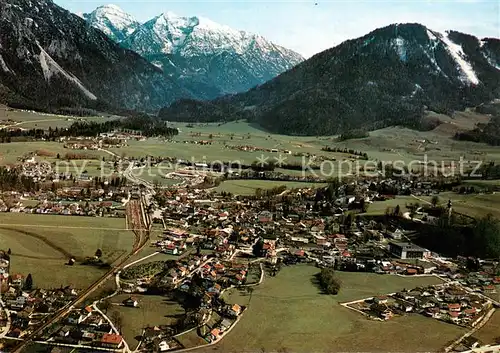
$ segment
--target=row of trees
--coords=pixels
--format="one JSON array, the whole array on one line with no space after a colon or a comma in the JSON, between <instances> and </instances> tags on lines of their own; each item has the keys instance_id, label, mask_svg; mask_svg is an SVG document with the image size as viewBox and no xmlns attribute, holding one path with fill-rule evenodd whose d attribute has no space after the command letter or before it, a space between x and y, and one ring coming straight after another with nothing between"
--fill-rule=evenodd
<instances>
[{"instance_id":1,"label":"row of trees","mask_svg":"<svg viewBox=\"0 0 500 353\"><path fill-rule=\"evenodd\" d=\"M365 130L361 129L353 129L355 130L350 130L343 133L339 136L338 141L345 141L350 139L354 139L363 138L369 137L369 133Z\"/></svg>"},{"instance_id":2,"label":"row of trees","mask_svg":"<svg viewBox=\"0 0 500 353\"><path fill-rule=\"evenodd\" d=\"M322 151L331 152L342 153L346 153L363 157L364 159L368 159L368 157L367 153L351 149L336 147L330 147L326 146L322 148ZM342 141L347 140L346 135L347 134L342 134L339 139ZM369 136L367 132L365 132L365 136L361 136L357 138L366 137L368 137ZM344 136L344 138L341 137ZM355 137L350 137L353 138Z\"/></svg>"},{"instance_id":3,"label":"row of trees","mask_svg":"<svg viewBox=\"0 0 500 353\"><path fill-rule=\"evenodd\" d=\"M479 124L474 130L462 132L458 132L454 135L456 140L460 140L476 142L482 142L486 143L490 145L496 146L500 145L500 116L495 116L486 124Z\"/></svg>"}]
</instances>

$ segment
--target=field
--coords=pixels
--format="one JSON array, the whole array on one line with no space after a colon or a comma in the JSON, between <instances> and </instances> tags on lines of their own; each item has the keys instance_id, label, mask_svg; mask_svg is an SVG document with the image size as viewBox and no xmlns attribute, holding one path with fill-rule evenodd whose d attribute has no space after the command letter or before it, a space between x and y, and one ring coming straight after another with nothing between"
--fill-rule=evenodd
<instances>
[{"instance_id":1,"label":"field","mask_svg":"<svg viewBox=\"0 0 500 353\"><path fill-rule=\"evenodd\" d=\"M316 285L314 275L320 270L304 264L292 267L286 267L274 278L267 277L262 285L258 286L252 295L242 295L236 291L230 292L226 300L250 307L238 325L217 347L218 351L224 352L247 351L260 351L265 352L281 350L292 352L351 352L368 351L372 352L393 351L437 351L448 342L463 333L464 329L417 315L402 317L386 322L370 321L363 316L339 305L339 302L353 300L421 285L436 284L441 281L436 278L406 278L373 274L337 272L343 283L339 296L331 296L322 294Z\"/></svg>"},{"instance_id":2,"label":"field","mask_svg":"<svg viewBox=\"0 0 500 353\"><path fill-rule=\"evenodd\" d=\"M12 164L17 162L18 158L31 152L34 152L42 150L53 155L55 157L58 153L62 155L69 150L63 148L63 144L55 142L13 142L9 143L0 144L0 165Z\"/></svg>"},{"instance_id":3,"label":"field","mask_svg":"<svg viewBox=\"0 0 500 353\"><path fill-rule=\"evenodd\" d=\"M474 217L482 217L488 214L492 214L495 218L500 218L500 193L484 194L471 194L467 195L450 192L445 192L437 195L440 205L446 207L448 200L451 200L453 209L456 212L468 215ZM417 197L409 196L396 196L395 198L384 201L372 202L367 209L366 215L383 215L388 207L393 208L399 204L402 213L407 211L405 204L418 203L421 205L430 204L432 196L421 196Z\"/></svg>"},{"instance_id":4,"label":"field","mask_svg":"<svg viewBox=\"0 0 500 353\"><path fill-rule=\"evenodd\" d=\"M228 192L239 195L254 195L256 190L259 189L265 190L284 185L287 189L300 188L318 188L326 185L325 184L317 183L295 182L272 181L260 180L231 180L221 183L216 189L218 193L223 191Z\"/></svg>"},{"instance_id":5,"label":"field","mask_svg":"<svg viewBox=\"0 0 500 353\"><path fill-rule=\"evenodd\" d=\"M36 286L47 288L63 285L72 285L79 288L88 286L102 274L103 270L93 267L76 264L72 266L65 265L70 257L75 257L77 261L93 255L99 247L103 252L103 260L111 263L132 249L134 238L133 233L125 230L125 223L124 219L22 214L10 213L0 214L0 236L2 240L2 249L11 249L11 273L32 274Z\"/></svg>"},{"instance_id":6,"label":"field","mask_svg":"<svg viewBox=\"0 0 500 353\"><path fill-rule=\"evenodd\" d=\"M15 122L17 127L18 126L25 129L39 128L37 129L47 129L51 126L54 130L56 127L61 128L69 127L76 119L88 121L101 122L110 118L104 117L89 117L77 118L60 115L49 114L45 114L34 112L14 110L10 111L5 110L3 106L0 106L0 120L5 120L9 119Z\"/></svg>"},{"instance_id":7,"label":"field","mask_svg":"<svg viewBox=\"0 0 500 353\"><path fill-rule=\"evenodd\" d=\"M500 218L500 193L482 194L470 194L466 195L450 192L445 192L438 195L440 205L445 206L450 199L451 201L453 210L460 213L466 214L473 217L481 217L491 213L494 217ZM419 199L413 199L421 204L424 204L423 200L430 202L430 197L419 197Z\"/></svg>"},{"instance_id":8,"label":"field","mask_svg":"<svg viewBox=\"0 0 500 353\"><path fill-rule=\"evenodd\" d=\"M444 161L458 161L462 156L464 160L487 161L500 161L500 152L498 148L481 144L452 140L456 131L473 128L476 123L488 121L488 117L468 111L455 114L453 118L431 112L429 116L438 118L444 123L432 131L421 132L400 127L391 127L370 132L369 137L338 142L336 136L291 136L271 134L243 121L239 121L220 124L198 124L193 126L182 123L170 123L174 127L179 128L180 132L171 142L160 139L149 139L145 141L130 141L127 147L111 149L117 154L130 157L159 156L168 156L200 162L221 160L249 164L256 161L258 157L265 156L272 160L280 154L276 152L246 151L229 148L237 146L250 146L267 149L287 150L292 152L323 156L336 161L325 164L327 176L342 175L356 172L352 156L346 153L321 151L326 146L366 152L372 161L393 161L400 160L404 162L421 161L426 155L429 160ZM9 118L28 126L46 128L53 123L63 126L72 122L70 118L66 117L25 112L0 110L0 118ZM16 159L28 146L12 146L9 152L0 151L4 158ZM309 159L283 153L287 163L306 164ZM211 140L212 145L202 145L183 142ZM102 121L106 117L92 117L85 120ZM49 149L54 147L47 143L40 143ZM284 171L293 175L297 172Z\"/></svg>"},{"instance_id":9,"label":"field","mask_svg":"<svg viewBox=\"0 0 500 353\"><path fill-rule=\"evenodd\" d=\"M93 160L88 160L84 163L87 163L89 170L95 170L100 164L100 159L103 157L107 158L110 156L101 151L80 151L65 149L62 143L54 142L46 142L38 141L36 142L16 142L0 144L0 165L4 165L13 164L17 162L19 158L30 153L35 153L39 154L39 159L54 163L59 162L60 164L60 168L64 168L68 164L61 161L57 161L56 157L58 153L62 159L66 153L73 153L77 154L84 153L94 156L99 159ZM79 170L84 162L81 160L69 161L69 166L73 169L67 170L74 174Z\"/></svg>"},{"instance_id":10,"label":"field","mask_svg":"<svg viewBox=\"0 0 500 353\"><path fill-rule=\"evenodd\" d=\"M456 194L451 196L452 203L453 209L457 212L463 213L469 215L473 217L481 217L487 214L491 214L497 218L500 218L500 193L495 193L493 194L463 195L458 195Z\"/></svg>"},{"instance_id":11,"label":"field","mask_svg":"<svg viewBox=\"0 0 500 353\"><path fill-rule=\"evenodd\" d=\"M472 336L478 339L483 343L486 344L499 344L498 340L500 337L500 333L499 329L500 325L500 312L498 309L490 319L485 326L484 326Z\"/></svg>"},{"instance_id":12,"label":"field","mask_svg":"<svg viewBox=\"0 0 500 353\"><path fill-rule=\"evenodd\" d=\"M286 160L283 162L303 164L302 157L276 152L248 151L236 150L228 147L235 146L250 146L267 149L287 150L293 152L323 155L336 160L350 160L352 156L348 154L327 152L321 151L322 146L330 145L330 138L301 137L270 134L264 131L260 130L245 122L232 122L224 124L205 124L187 128L188 124L176 123L170 123L174 127L179 128L180 132L172 141L165 141L161 139L149 139L145 141L130 141L127 147L112 149L115 154L133 157L140 157L148 155L155 156L169 156L187 160L200 162L215 161L231 161L235 163L250 164L262 156L269 157L269 161L273 161L281 155ZM191 143L183 143L187 141L200 141L212 140L212 145L202 145ZM306 157L304 164L308 161Z\"/></svg>"},{"instance_id":13,"label":"field","mask_svg":"<svg viewBox=\"0 0 500 353\"><path fill-rule=\"evenodd\" d=\"M142 335L142 331L144 327L149 326L172 325L178 316L184 314L184 310L177 302L169 300L163 296L143 295L133 295L139 303L138 308L133 308L116 305L121 304L123 300L127 299L130 295L119 295L112 298L111 301L114 305L109 309L109 312L116 310L123 316L123 334L128 344L133 348L140 342L136 339Z\"/></svg>"},{"instance_id":14,"label":"field","mask_svg":"<svg viewBox=\"0 0 500 353\"><path fill-rule=\"evenodd\" d=\"M383 215L388 207L393 208L399 205L402 213L407 211L405 205L408 204L413 203L418 203L423 204L422 201L411 196L396 196L395 198L384 201L376 201L370 204L369 205L367 210L366 215ZM420 197L421 199L426 200L430 202L431 197Z\"/></svg>"}]
</instances>

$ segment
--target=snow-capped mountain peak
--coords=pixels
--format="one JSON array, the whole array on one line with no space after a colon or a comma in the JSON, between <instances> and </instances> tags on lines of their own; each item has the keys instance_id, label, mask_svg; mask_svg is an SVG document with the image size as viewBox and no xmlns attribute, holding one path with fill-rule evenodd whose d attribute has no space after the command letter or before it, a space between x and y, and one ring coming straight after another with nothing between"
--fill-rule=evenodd
<instances>
[{"instance_id":1,"label":"snow-capped mountain peak","mask_svg":"<svg viewBox=\"0 0 500 353\"><path fill-rule=\"evenodd\" d=\"M116 41L119 42L123 40L137 29L140 24L136 21L134 17L126 13L119 7L116 5L110 4L108 5L101 6L89 14L84 14L83 16L88 22L92 26L102 31L111 38Z\"/></svg>"},{"instance_id":2,"label":"snow-capped mountain peak","mask_svg":"<svg viewBox=\"0 0 500 353\"><path fill-rule=\"evenodd\" d=\"M207 18L194 16L190 17L180 16L172 12L166 12L158 16L147 22L135 33L127 39L125 45L138 52L143 55L153 55L158 53L169 54L180 54L185 56L202 54L207 55L215 54L221 50L227 50L235 53L242 54L246 45L248 47L250 35L245 32L235 30L227 26L219 24Z\"/></svg>"},{"instance_id":3,"label":"snow-capped mountain peak","mask_svg":"<svg viewBox=\"0 0 500 353\"><path fill-rule=\"evenodd\" d=\"M274 44L261 36L234 29L206 18L197 16L182 16L170 11L165 12L140 25L120 10L110 5L96 9L92 14L92 20L88 23L104 31L123 46L138 53L172 77L176 76L184 80L194 80L196 85L209 97L246 90L273 78L304 60L302 56L292 51Z\"/></svg>"}]
</instances>

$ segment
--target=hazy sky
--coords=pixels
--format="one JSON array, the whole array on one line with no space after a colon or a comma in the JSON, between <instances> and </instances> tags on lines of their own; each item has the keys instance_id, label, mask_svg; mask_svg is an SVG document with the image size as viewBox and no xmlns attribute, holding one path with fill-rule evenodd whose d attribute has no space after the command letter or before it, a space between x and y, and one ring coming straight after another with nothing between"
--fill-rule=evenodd
<instances>
[{"instance_id":1,"label":"hazy sky","mask_svg":"<svg viewBox=\"0 0 500 353\"><path fill-rule=\"evenodd\" d=\"M349 1L345 0L325 1L320 0L302 1L225 0L219 1L200 0L174 1L150 0L53 0L58 4L73 12L89 12L101 5L112 3L119 6L140 21L145 21L163 12L171 11L184 16L202 16L234 28L260 34L274 42L294 50L307 57L338 44L345 40L361 36L374 29L393 23L417 22L439 31L453 29L483 37L487 36L500 38L500 0L449 0Z\"/></svg>"}]
</instances>

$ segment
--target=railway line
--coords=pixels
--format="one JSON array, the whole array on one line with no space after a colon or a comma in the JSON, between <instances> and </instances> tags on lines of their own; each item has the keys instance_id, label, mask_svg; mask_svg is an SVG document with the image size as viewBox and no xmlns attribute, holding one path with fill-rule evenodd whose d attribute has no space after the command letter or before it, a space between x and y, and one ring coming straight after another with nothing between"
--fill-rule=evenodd
<instances>
[{"instance_id":1,"label":"railway line","mask_svg":"<svg viewBox=\"0 0 500 353\"><path fill-rule=\"evenodd\" d=\"M131 200L127 205L127 219L129 223L129 228L134 232L135 236L134 245L130 253L121 259L119 263L115 265L100 278L81 293L72 301L59 310L51 317L47 320L38 328L16 346L11 352L20 353L49 327L56 322L65 316L75 307L81 304L98 288L105 282L112 277L125 266L129 259L137 254L147 245L149 240L150 224L148 216L145 212L143 204L144 200L142 196L139 200Z\"/></svg>"}]
</instances>

